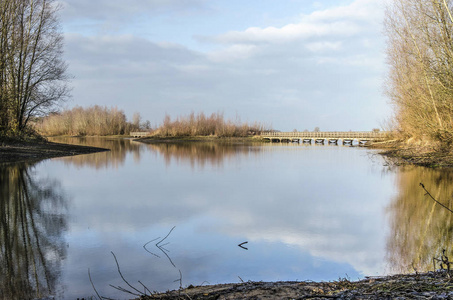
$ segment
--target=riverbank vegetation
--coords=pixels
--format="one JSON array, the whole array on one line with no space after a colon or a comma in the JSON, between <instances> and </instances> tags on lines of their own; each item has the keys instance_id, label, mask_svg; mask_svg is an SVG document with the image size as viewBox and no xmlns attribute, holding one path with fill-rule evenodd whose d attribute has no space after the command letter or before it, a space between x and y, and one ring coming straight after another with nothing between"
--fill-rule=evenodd
<instances>
[{"instance_id":1,"label":"riverbank vegetation","mask_svg":"<svg viewBox=\"0 0 453 300\"><path fill-rule=\"evenodd\" d=\"M166 115L161 126L152 132L152 136L157 137L185 137L206 136L229 137L244 137L257 134L268 129L264 125L257 122L250 124L241 122L239 116L235 121L229 120L225 120L223 113L213 113L207 117L203 112L196 114L193 112L187 116L180 116L173 120L169 115Z\"/></svg>"},{"instance_id":2,"label":"riverbank vegetation","mask_svg":"<svg viewBox=\"0 0 453 300\"><path fill-rule=\"evenodd\" d=\"M66 73L67 65L62 59L63 49L63 36L61 32L57 15L59 7L55 0L1 0L0 5L0 136L14 136L19 135L26 131L28 123L33 117L45 115L68 97L69 91L67 84L68 77Z\"/></svg>"},{"instance_id":3,"label":"riverbank vegetation","mask_svg":"<svg viewBox=\"0 0 453 300\"><path fill-rule=\"evenodd\" d=\"M385 27L388 40L387 57L390 68L388 79L386 83L386 91L394 107L395 114L392 124L403 149L412 148L417 148L414 153L422 152L427 153L441 153L450 154L453 141L453 19L452 11L453 1L449 0L396 0L391 2L387 8Z\"/></svg>"},{"instance_id":4,"label":"riverbank vegetation","mask_svg":"<svg viewBox=\"0 0 453 300\"><path fill-rule=\"evenodd\" d=\"M41 134L48 136L66 135L73 136L91 136L120 135L129 134L130 131L149 130L149 122L142 124L140 122L141 118L138 113L134 114L132 122L128 122L125 113L121 110L115 107L111 108L94 105L88 108L76 107L70 110L66 110L60 113L54 113L48 116L35 120L33 127Z\"/></svg>"}]
</instances>

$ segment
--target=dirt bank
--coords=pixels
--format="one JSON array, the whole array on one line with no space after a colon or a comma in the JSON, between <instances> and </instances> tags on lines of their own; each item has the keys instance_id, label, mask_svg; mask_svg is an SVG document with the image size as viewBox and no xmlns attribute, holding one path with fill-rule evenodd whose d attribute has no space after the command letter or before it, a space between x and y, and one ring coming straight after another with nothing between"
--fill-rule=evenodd
<instances>
[{"instance_id":1,"label":"dirt bank","mask_svg":"<svg viewBox=\"0 0 453 300\"><path fill-rule=\"evenodd\" d=\"M354 282L345 279L333 282L274 282L270 283L262 282L250 282L235 284L223 284L208 286L189 287L185 289L147 296L139 299L453 299L453 281L445 270L420 274L400 275L381 277L369 277L363 280Z\"/></svg>"},{"instance_id":2,"label":"dirt bank","mask_svg":"<svg viewBox=\"0 0 453 300\"><path fill-rule=\"evenodd\" d=\"M423 143L419 141L416 142L410 141L390 141L374 143L369 147L381 150L380 154L389 159L389 163L396 165L403 165L410 164L434 168L453 168L453 149L447 148L443 148L436 144L432 143Z\"/></svg>"},{"instance_id":3,"label":"dirt bank","mask_svg":"<svg viewBox=\"0 0 453 300\"><path fill-rule=\"evenodd\" d=\"M7 163L27 161L37 161L49 158L66 156L70 156L82 154L86 154L104 151L109 151L109 149L91 147L56 143L49 142L42 138L26 139L16 139L0 137L0 163Z\"/></svg>"}]
</instances>

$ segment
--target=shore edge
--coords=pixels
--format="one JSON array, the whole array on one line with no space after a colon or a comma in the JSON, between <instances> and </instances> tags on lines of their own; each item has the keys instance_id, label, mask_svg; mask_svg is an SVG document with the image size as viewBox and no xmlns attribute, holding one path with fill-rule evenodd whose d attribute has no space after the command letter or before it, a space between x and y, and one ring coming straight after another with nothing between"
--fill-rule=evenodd
<instances>
[{"instance_id":1,"label":"shore edge","mask_svg":"<svg viewBox=\"0 0 453 300\"><path fill-rule=\"evenodd\" d=\"M111 151L108 149L77 145L57 143L39 139L28 140L8 139L0 139L0 163L35 162L50 158L70 156L108 151Z\"/></svg>"}]
</instances>

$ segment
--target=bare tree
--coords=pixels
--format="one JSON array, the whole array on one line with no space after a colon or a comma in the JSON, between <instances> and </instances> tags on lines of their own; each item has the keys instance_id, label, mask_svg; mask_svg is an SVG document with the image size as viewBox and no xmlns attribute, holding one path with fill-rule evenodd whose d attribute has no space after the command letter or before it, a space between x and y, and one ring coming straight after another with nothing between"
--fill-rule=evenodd
<instances>
[{"instance_id":1,"label":"bare tree","mask_svg":"<svg viewBox=\"0 0 453 300\"><path fill-rule=\"evenodd\" d=\"M1 32L0 41L0 70L1 74L0 85L2 93L0 107L1 126L14 132L22 131L26 126L31 116L38 116L48 112L57 104L69 95L69 90L67 85L66 64L62 59L63 39L59 26L59 21L57 17L58 6L55 0L2 0L0 5L2 9L0 23Z\"/></svg>"},{"instance_id":2,"label":"bare tree","mask_svg":"<svg viewBox=\"0 0 453 300\"><path fill-rule=\"evenodd\" d=\"M387 87L387 92L396 108L396 121L401 132L408 136L423 138L439 141L446 145L450 145L453 141L453 18L451 12L452 0L393 0L387 9L385 26L388 39L387 57L390 68Z\"/></svg>"}]
</instances>

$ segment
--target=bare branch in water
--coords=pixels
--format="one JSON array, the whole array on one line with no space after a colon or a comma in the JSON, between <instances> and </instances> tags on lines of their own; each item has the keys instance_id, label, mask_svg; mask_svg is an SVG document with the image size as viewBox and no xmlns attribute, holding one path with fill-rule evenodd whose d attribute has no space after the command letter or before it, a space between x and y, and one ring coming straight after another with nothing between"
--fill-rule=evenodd
<instances>
[{"instance_id":1,"label":"bare branch in water","mask_svg":"<svg viewBox=\"0 0 453 300\"><path fill-rule=\"evenodd\" d=\"M102 298L99 293L97 291L92 280L90 272L90 270L88 267L88 273L90 282L96 294L99 299L100 300L102 300L103 296Z\"/></svg>"},{"instance_id":2,"label":"bare branch in water","mask_svg":"<svg viewBox=\"0 0 453 300\"><path fill-rule=\"evenodd\" d=\"M159 244L164 241L164 240L168 238L168 237L175 228L177 226L173 226L173 227L165 237L157 243L156 244L157 247L159 247Z\"/></svg>"},{"instance_id":3,"label":"bare branch in water","mask_svg":"<svg viewBox=\"0 0 453 300\"><path fill-rule=\"evenodd\" d=\"M453 213L453 210L452 210L443 204L441 203L433 197L425 187L423 183L420 183L420 186L425 190L426 194L427 195L434 201L438 204L452 213Z\"/></svg>"},{"instance_id":4,"label":"bare branch in water","mask_svg":"<svg viewBox=\"0 0 453 300\"><path fill-rule=\"evenodd\" d=\"M142 295L141 291L140 294L135 293L123 288L119 286L115 286L111 284L108 285L115 289L125 293L128 293L135 296L142 296Z\"/></svg>"},{"instance_id":5,"label":"bare branch in water","mask_svg":"<svg viewBox=\"0 0 453 300\"><path fill-rule=\"evenodd\" d=\"M160 237L159 237L157 238L156 238L144 244L143 247L145 250L146 251L151 254L159 258L160 258L160 256L154 253L153 253L146 248L147 245L156 240L160 239Z\"/></svg>"},{"instance_id":6,"label":"bare branch in water","mask_svg":"<svg viewBox=\"0 0 453 300\"><path fill-rule=\"evenodd\" d=\"M161 245L161 243L167 239L175 228L177 226L173 226L173 227L166 236L156 243L155 245L168 259L172 265L176 268L176 267L172 260L167 253L167 252L171 252L167 249L163 247L169 244L169 242ZM160 258L160 256L150 251L146 246L152 242L156 240L160 239L160 237L157 238L152 240L146 243L143 247L147 252L159 258Z\"/></svg>"},{"instance_id":7,"label":"bare branch in water","mask_svg":"<svg viewBox=\"0 0 453 300\"><path fill-rule=\"evenodd\" d=\"M167 253L167 252L171 252L167 249L163 247L169 244L169 242L161 245L161 243L167 239L175 228L177 226L173 226L173 228L171 229L167 235L154 245L168 258L168 259L173 266L173 267L177 268L176 267L172 260ZM147 252L159 258L160 258L160 256L148 250L146 246L152 242L156 240L160 239L160 237L157 238L152 240L146 243L143 247Z\"/></svg>"},{"instance_id":8,"label":"bare branch in water","mask_svg":"<svg viewBox=\"0 0 453 300\"><path fill-rule=\"evenodd\" d=\"M179 289L182 289L182 273L180 269L179 270L180 278L175 280L174 281L174 282L178 282L179 280L180 285Z\"/></svg>"},{"instance_id":9,"label":"bare branch in water","mask_svg":"<svg viewBox=\"0 0 453 300\"><path fill-rule=\"evenodd\" d=\"M246 241L238 245L240 247L243 249L248 250L248 248L243 246L244 245L248 243L248 241Z\"/></svg>"},{"instance_id":10,"label":"bare branch in water","mask_svg":"<svg viewBox=\"0 0 453 300\"><path fill-rule=\"evenodd\" d=\"M137 281L144 287L145 291L144 289L145 293L144 293L146 297L146 292L147 290L150 294L151 296L152 294L152 292L146 287L148 286L145 286L141 281Z\"/></svg>"},{"instance_id":11,"label":"bare branch in water","mask_svg":"<svg viewBox=\"0 0 453 300\"><path fill-rule=\"evenodd\" d=\"M124 277L121 272L119 264L117 259L113 251L111 251L112 254L115 260L117 266L118 272L120 275L123 281L130 287L134 290L138 292L139 294L136 296L139 296L143 293L137 289L130 284L128 282ZM130 293L136 295L136 294L129 292ZM122 289L125 291L127 290Z\"/></svg>"}]
</instances>

